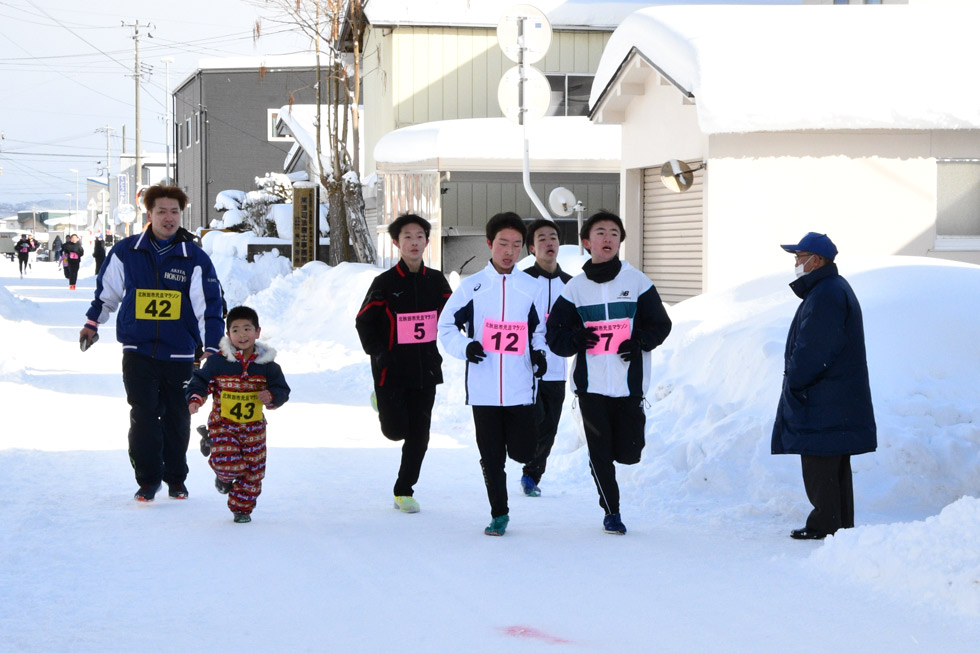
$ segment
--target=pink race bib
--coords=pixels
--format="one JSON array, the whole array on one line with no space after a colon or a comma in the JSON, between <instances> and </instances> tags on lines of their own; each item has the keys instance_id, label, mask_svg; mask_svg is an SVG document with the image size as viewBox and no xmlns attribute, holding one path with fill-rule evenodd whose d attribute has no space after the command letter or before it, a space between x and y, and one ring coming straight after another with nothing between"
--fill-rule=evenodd
<instances>
[{"instance_id":1,"label":"pink race bib","mask_svg":"<svg viewBox=\"0 0 980 653\"><path fill-rule=\"evenodd\" d=\"M72 259L77 259L79 258L78 254L74 252L70 252L69 254L69 258Z\"/></svg>"},{"instance_id":2,"label":"pink race bib","mask_svg":"<svg viewBox=\"0 0 980 653\"><path fill-rule=\"evenodd\" d=\"M397 329L397 340L399 344L420 344L435 341L436 337L436 329L437 311L409 313L396 314Z\"/></svg>"},{"instance_id":3,"label":"pink race bib","mask_svg":"<svg viewBox=\"0 0 980 653\"><path fill-rule=\"evenodd\" d=\"M593 347L588 350L588 353L593 355L616 354L621 343L630 337L630 320L626 318L622 319L605 321L586 322L585 327L594 327L599 338L599 342Z\"/></svg>"},{"instance_id":4,"label":"pink race bib","mask_svg":"<svg viewBox=\"0 0 980 653\"><path fill-rule=\"evenodd\" d=\"M497 321L485 319L482 334L482 344L485 352L510 355L524 355L528 339L528 326L526 322Z\"/></svg>"}]
</instances>

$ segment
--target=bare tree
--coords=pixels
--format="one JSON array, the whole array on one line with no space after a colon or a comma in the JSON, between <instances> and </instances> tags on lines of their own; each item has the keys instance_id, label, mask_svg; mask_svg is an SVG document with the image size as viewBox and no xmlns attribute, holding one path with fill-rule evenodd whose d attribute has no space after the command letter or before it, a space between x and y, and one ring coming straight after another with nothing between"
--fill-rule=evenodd
<instances>
[{"instance_id":1,"label":"bare tree","mask_svg":"<svg viewBox=\"0 0 980 653\"><path fill-rule=\"evenodd\" d=\"M250 0L252 4L272 12L269 22L293 25L311 38L316 56L316 163L315 167L328 198L328 221L330 228L330 247L329 262L332 266L345 261L373 263L377 260L374 241L368 229L364 213L365 208L358 172L358 158L360 86L360 43L364 26L363 0ZM329 151L322 152L321 133L326 129ZM255 28L256 39L261 36L261 23L257 20ZM348 149L348 134L353 146Z\"/></svg>"}]
</instances>

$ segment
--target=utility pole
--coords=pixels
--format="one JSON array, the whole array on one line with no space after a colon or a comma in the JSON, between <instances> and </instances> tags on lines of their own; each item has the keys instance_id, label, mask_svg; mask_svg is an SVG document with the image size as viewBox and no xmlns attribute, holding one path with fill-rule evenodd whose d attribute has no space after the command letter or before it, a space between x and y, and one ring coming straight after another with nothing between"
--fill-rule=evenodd
<instances>
[{"instance_id":1,"label":"utility pole","mask_svg":"<svg viewBox=\"0 0 980 653\"><path fill-rule=\"evenodd\" d=\"M110 134L112 130L107 124L105 127L96 129L95 132L104 132L106 137L106 161L105 165L106 185L107 190L111 190L111 167ZM107 227L107 214L109 211L109 206L103 201L102 213L103 219L103 237L108 236ZM111 205L111 193L106 193L110 198L109 205ZM115 227L113 231L115 232Z\"/></svg>"},{"instance_id":2,"label":"utility pole","mask_svg":"<svg viewBox=\"0 0 980 653\"><path fill-rule=\"evenodd\" d=\"M143 72L141 67L139 53L140 25L139 20L132 24L128 24L123 21L121 26L133 28L133 38L135 45L135 54L133 74L135 85L135 166L133 184L133 205L137 204L135 198L142 179L140 105L140 84ZM141 26L147 30L153 28L152 24L148 23ZM152 39L152 34L147 31L147 37ZM141 214L137 206L137 217ZM143 221L138 220L140 227Z\"/></svg>"},{"instance_id":3,"label":"utility pole","mask_svg":"<svg viewBox=\"0 0 980 653\"><path fill-rule=\"evenodd\" d=\"M165 137L166 161L166 183L170 185L174 184L171 173L171 134L172 130L171 123L171 117L172 99L170 95L169 76L169 72L170 64L174 62L174 57L165 57L160 60L165 64L165 75L166 79L165 86L165 128L166 132Z\"/></svg>"}]
</instances>

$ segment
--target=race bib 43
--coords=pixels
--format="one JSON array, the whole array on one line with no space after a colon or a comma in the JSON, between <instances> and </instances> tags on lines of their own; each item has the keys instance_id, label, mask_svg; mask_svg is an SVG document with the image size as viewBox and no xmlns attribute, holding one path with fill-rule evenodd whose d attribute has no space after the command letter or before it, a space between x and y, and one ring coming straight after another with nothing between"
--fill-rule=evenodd
<instances>
[{"instance_id":1,"label":"race bib 43","mask_svg":"<svg viewBox=\"0 0 980 653\"><path fill-rule=\"evenodd\" d=\"M135 319L152 320L180 320L181 296L180 291L136 289L135 302Z\"/></svg>"},{"instance_id":2,"label":"race bib 43","mask_svg":"<svg viewBox=\"0 0 980 653\"><path fill-rule=\"evenodd\" d=\"M221 416L225 419L238 423L245 423L261 421L263 417L263 405L257 398L257 392L245 393L223 391L220 398L221 404Z\"/></svg>"},{"instance_id":3,"label":"race bib 43","mask_svg":"<svg viewBox=\"0 0 980 653\"><path fill-rule=\"evenodd\" d=\"M526 322L497 321L485 318L482 333L482 344L486 352L508 355L523 355L527 346L528 336L528 326Z\"/></svg>"}]
</instances>

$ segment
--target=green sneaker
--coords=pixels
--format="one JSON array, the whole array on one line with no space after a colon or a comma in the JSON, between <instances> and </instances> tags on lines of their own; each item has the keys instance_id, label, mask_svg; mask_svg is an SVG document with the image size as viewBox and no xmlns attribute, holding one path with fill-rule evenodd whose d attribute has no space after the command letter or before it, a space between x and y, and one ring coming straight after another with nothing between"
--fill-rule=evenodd
<instances>
[{"instance_id":1,"label":"green sneaker","mask_svg":"<svg viewBox=\"0 0 980 653\"><path fill-rule=\"evenodd\" d=\"M420 511L420 504L411 496L394 496L394 508L399 510L404 513L416 513Z\"/></svg>"},{"instance_id":2,"label":"green sneaker","mask_svg":"<svg viewBox=\"0 0 980 653\"><path fill-rule=\"evenodd\" d=\"M237 512L233 513L234 517L234 523L249 523L251 520L250 514L246 513Z\"/></svg>"},{"instance_id":3,"label":"green sneaker","mask_svg":"<svg viewBox=\"0 0 980 653\"><path fill-rule=\"evenodd\" d=\"M501 536L505 533L509 520L509 515L504 515L493 518L490 524L485 528L484 533L489 536Z\"/></svg>"}]
</instances>

